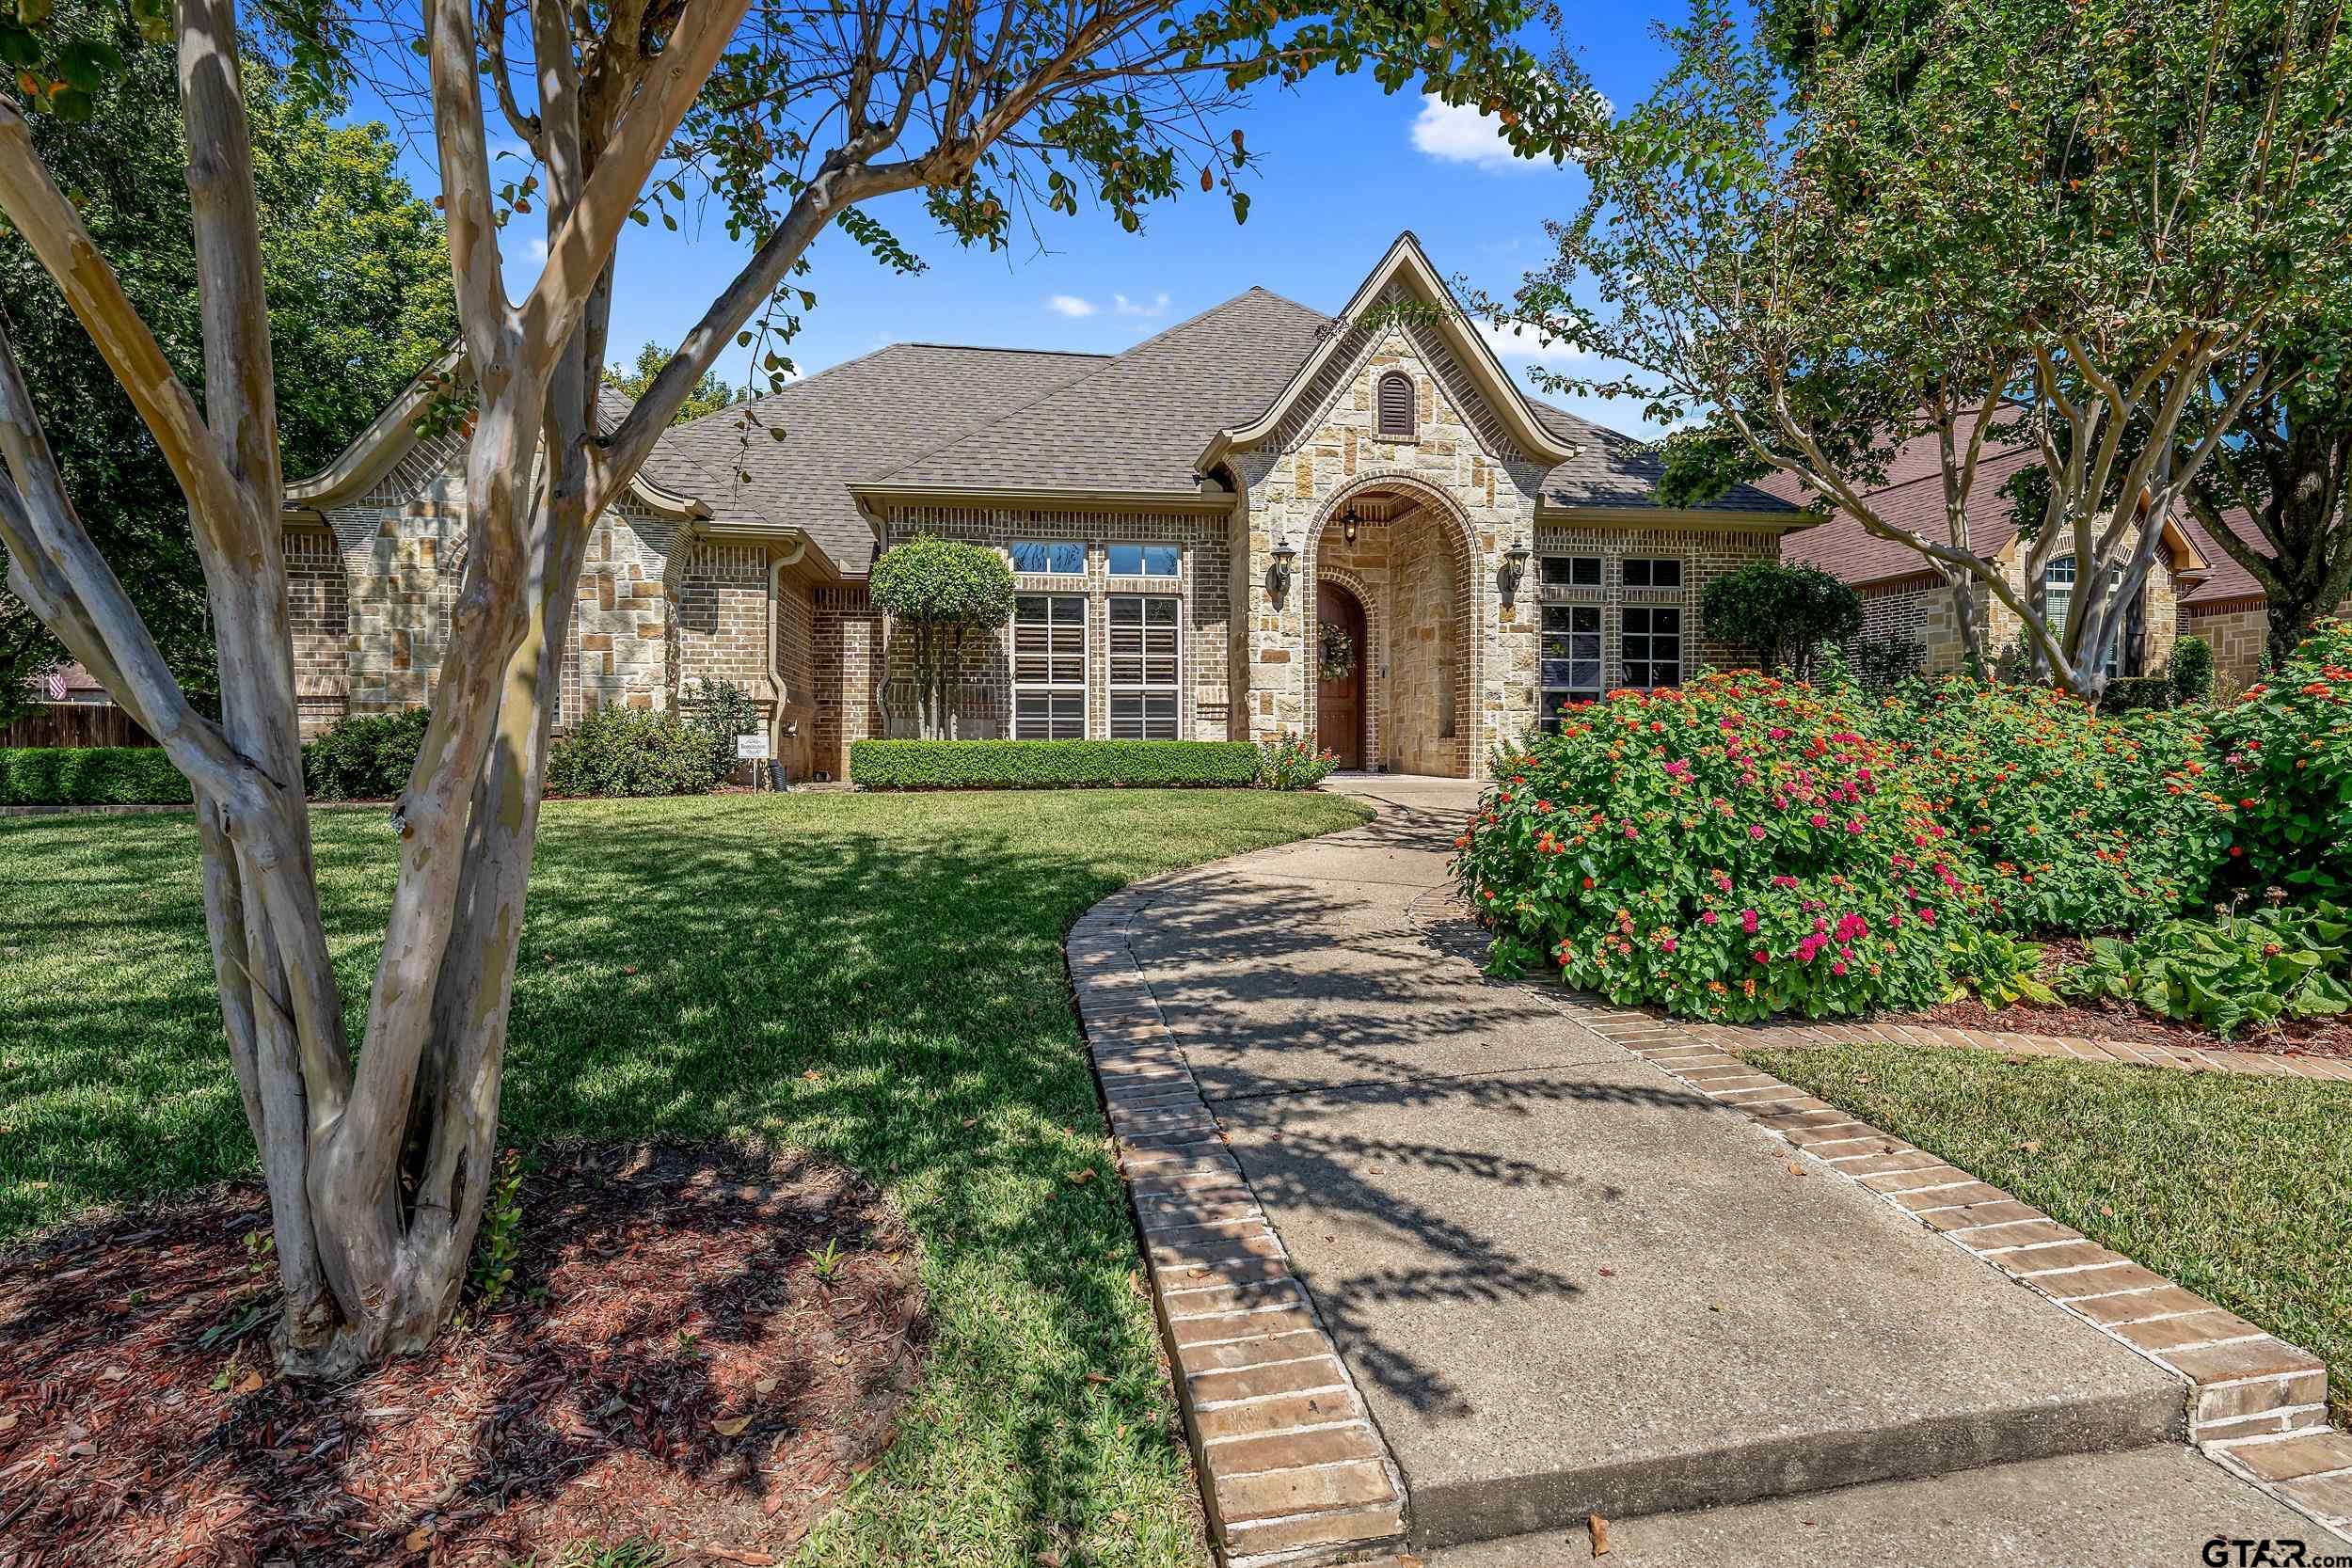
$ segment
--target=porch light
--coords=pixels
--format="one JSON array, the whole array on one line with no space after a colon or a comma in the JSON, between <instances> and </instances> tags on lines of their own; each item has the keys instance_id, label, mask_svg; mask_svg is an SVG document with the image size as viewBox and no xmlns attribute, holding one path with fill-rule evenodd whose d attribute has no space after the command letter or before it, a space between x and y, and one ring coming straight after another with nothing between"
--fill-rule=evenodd
<instances>
[{"instance_id":1,"label":"porch light","mask_svg":"<svg viewBox=\"0 0 2352 1568\"><path fill-rule=\"evenodd\" d=\"M1270 551L1272 560L1267 571L1265 585L1267 594L1276 609L1280 609L1292 586L1297 551L1285 538L1276 541Z\"/></svg>"},{"instance_id":2,"label":"porch light","mask_svg":"<svg viewBox=\"0 0 2352 1568\"><path fill-rule=\"evenodd\" d=\"M1344 542L1351 547L1358 543L1360 517L1352 503L1345 511L1341 518Z\"/></svg>"},{"instance_id":3,"label":"porch light","mask_svg":"<svg viewBox=\"0 0 2352 1568\"><path fill-rule=\"evenodd\" d=\"M1531 550L1523 544L1514 544L1505 553L1504 561L1498 571L1497 581L1503 609L1514 609L1518 591L1522 583Z\"/></svg>"}]
</instances>

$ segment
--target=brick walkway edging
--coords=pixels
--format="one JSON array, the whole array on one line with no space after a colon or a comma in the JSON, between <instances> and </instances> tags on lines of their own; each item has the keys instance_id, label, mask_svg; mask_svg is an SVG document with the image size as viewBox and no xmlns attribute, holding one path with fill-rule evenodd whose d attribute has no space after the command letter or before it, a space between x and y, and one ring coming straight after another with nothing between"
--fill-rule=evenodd
<instances>
[{"instance_id":1,"label":"brick walkway edging","mask_svg":"<svg viewBox=\"0 0 2352 1568\"><path fill-rule=\"evenodd\" d=\"M1740 1110L1818 1172L1852 1181L1912 1216L1972 1256L2182 1378L2188 1384L2187 1436L2202 1452L2336 1533L2352 1540L2352 1437L2328 1426L2325 1362L2058 1222L2010 1195L1748 1064L1710 1041L1733 1036L1754 1044L1797 1028L1718 1030L1613 1007L1579 1014L1581 1022L1697 1092Z\"/></svg>"},{"instance_id":2,"label":"brick walkway edging","mask_svg":"<svg viewBox=\"0 0 2352 1568\"><path fill-rule=\"evenodd\" d=\"M1064 942L1080 1017L1109 1116L1119 1167L1143 1236L1152 1299L1171 1368L1214 1541L1228 1568L1330 1562L1399 1547L1404 1541L1406 1497L1400 1471L1288 1256L1229 1150L1129 947L1129 927L1177 874L1133 885L1097 904L1077 921Z\"/></svg>"},{"instance_id":3,"label":"brick walkway edging","mask_svg":"<svg viewBox=\"0 0 2352 1568\"><path fill-rule=\"evenodd\" d=\"M2293 1077L2352 1083L2352 1059L2270 1052L2235 1051L2223 1046L2175 1046L2107 1037L2067 1037L1872 1020L1859 1022L1773 1023L1729 1025L1692 1022L1681 1024L1691 1035L1740 1047L1812 1046L1882 1043L1901 1046L1953 1047L2012 1054L2064 1058L2104 1065L2147 1066L2247 1076Z\"/></svg>"}]
</instances>

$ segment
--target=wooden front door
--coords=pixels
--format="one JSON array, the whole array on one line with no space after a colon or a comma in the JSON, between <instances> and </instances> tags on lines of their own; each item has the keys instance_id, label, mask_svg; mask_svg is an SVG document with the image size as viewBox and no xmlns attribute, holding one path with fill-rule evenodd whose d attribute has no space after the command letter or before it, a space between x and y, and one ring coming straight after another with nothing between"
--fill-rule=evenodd
<instances>
[{"instance_id":1,"label":"wooden front door","mask_svg":"<svg viewBox=\"0 0 2352 1568\"><path fill-rule=\"evenodd\" d=\"M1366 666L1369 651L1364 608L1350 593L1326 582L1317 586L1317 645L1309 652L1322 671L1323 627L1336 627L1346 636L1352 656L1347 674L1336 679L1324 673L1318 677L1318 745L1337 752L1341 768L1363 770L1368 763L1364 739L1366 709Z\"/></svg>"}]
</instances>

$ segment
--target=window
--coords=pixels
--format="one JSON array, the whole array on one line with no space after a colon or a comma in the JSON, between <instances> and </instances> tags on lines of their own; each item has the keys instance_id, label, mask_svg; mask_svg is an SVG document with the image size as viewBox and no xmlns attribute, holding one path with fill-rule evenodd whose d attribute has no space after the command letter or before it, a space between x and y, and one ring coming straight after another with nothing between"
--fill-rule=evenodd
<instances>
[{"instance_id":1,"label":"window","mask_svg":"<svg viewBox=\"0 0 2352 1568\"><path fill-rule=\"evenodd\" d=\"M1178 573L1180 550L1176 545L1113 544L1107 549L1109 574L1114 576L1174 578Z\"/></svg>"},{"instance_id":2,"label":"window","mask_svg":"<svg viewBox=\"0 0 2352 1568\"><path fill-rule=\"evenodd\" d=\"M1627 686L1644 689L1678 686L1681 662L1681 610L1676 607L1627 607L1621 610L1621 653Z\"/></svg>"},{"instance_id":3,"label":"window","mask_svg":"<svg viewBox=\"0 0 2352 1568\"><path fill-rule=\"evenodd\" d=\"M2069 554L2050 559L2043 570L2044 613L2048 627L2058 640L2064 641L2073 598L2078 580L2076 558ZM2122 636L2107 648L2103 673L2110 676L2122 673L2125 664L2138 662L2137 645L2144 641L2144 607L2137 604L2127 608ZM2133 646L2128 660L2124 657L2126 643ZM2109 580L2120 581L2120 570Z\"/></svg>"},{"instance_id":4,"label":"window","mask_svg":"<svg viewBox=\"0 0 2352 1568\"><path fill-rule=\"evenodd\" d=\"M1628 558L1622 562L1622 581L1627 588L1676 590L1682 586L1682 562L1677 558Z\"/></svg>"},{"instance_id":5,"label":"window","mask_svg":"<svg viewBox=\"0 0 2352 1568\"><path fill-rule=\"evenodd\" d=\"M1086 598L1077 594L1018 594L1014 626L1014 737L1021 739L1083 739L1087 729L1086 647Z\"/></svg>"},{"instance_id":6,"label":"window","mask_svg":"<svg viewBox=\"0 0 2352 1568\"><path fill-rule=\"evenodd\" d=\"M1011 569L1018 573L1084 576L1086 570L1086 546L1077 542L1016 541L1009 546Z\"/></svg>"},{"instance_id":7,"label":"window","mask_svg":"<svg viewBox=\"0 0 2352 1568\"><path fill-rule=\"evenodd\" d=\"M1601 607L1595 605L1547 605L1542 610L1541 713L1544 728L1557 730L1560 708L1566 703L1597 701L1601 694L1602 649Z\"/></svg>"},{"instance_id":8,"label":"window","mask_svg":"<svg viewBox=\"0 0 2352 1568\"><path fill-rule=\"evenodd\" d=\"M1546 556L1540 562L1540 581L1546 587L1599 588L1602 581L1601 558L1595 556Z\"/></svg>"},{"instance_id":9,"label":"window","mask_svg":"<svg viewBox=\"0 0 2352 1568\"><path fill-rule=\"evenodd\" d=\"M1108 601L1110 736L1114 739L1179 739L1179 599L1119 594Z\"/></svg>"},{"instance_id":10,"label":"window","mask_svg":"<svg viewBox=\"0 0 2352 1568\"><path fill-rule=\"evenodd\" d=\"M1415 388L1412 378L1402 372L1391 371L1379 377L1377 388L1377 434L1382 436L1410 438L1417 433Z\"/></svg>"}]
</instances>

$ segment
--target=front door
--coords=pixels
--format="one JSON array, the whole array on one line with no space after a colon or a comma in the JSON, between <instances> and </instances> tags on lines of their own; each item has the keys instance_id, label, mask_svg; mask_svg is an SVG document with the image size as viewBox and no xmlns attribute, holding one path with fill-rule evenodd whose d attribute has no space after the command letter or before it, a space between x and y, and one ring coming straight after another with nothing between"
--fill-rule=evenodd
<instances>
[{"instance_id":1,"label":"front door","mask_svg":"<svg viewBox=\"0 0 2352 1568\"><path fill-rule=\"evenodd\" d=\"M1314 652L1319 668L1317 744L1337 753L1340 768L1359 770L1367 767L1364 734L1367 645L1365 615L1361 604L1348 592L1324 582L1317 589L1318 646Z\"/></svg>"}]
</instances>

